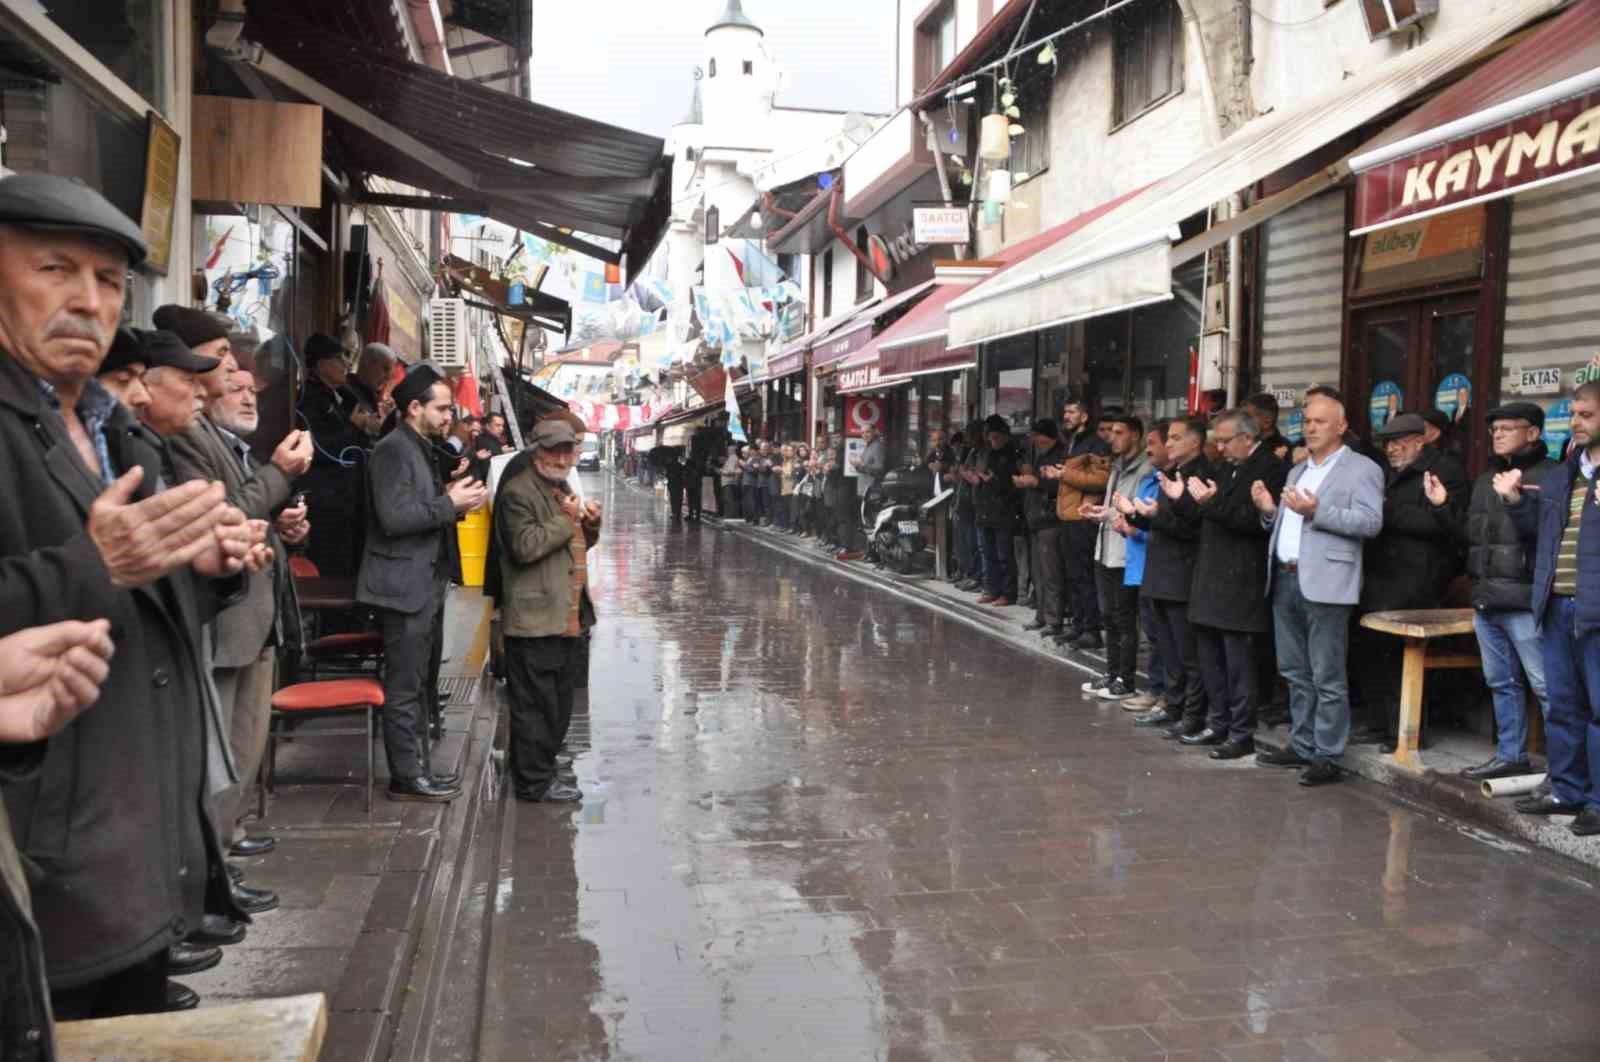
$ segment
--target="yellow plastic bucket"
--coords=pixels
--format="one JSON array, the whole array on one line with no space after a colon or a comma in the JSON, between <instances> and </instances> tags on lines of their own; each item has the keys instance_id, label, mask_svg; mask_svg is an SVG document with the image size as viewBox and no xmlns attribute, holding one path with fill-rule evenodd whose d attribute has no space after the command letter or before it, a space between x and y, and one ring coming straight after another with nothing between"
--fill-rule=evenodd
<instances>
[{"instance_id":1,"label":"yellow plastic bucket","mask_svg":"<svg viewBox=\"0 0 1600 1062\"><path fill-rule=\"evenodd\" d=\"M488 506L467 514L457 525L458 542L464 586L483 587L491 522Z\"/></svg>"}]
</instances>

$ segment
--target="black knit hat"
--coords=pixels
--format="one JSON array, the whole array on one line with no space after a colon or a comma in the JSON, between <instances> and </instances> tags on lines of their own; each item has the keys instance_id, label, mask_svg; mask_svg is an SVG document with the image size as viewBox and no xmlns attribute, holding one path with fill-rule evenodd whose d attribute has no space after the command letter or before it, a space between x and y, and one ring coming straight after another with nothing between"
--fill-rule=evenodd
<instances>
[{"instance_id":1,"label":"black knit hat","mask_svg":"<svg viewBox=\"0 0 1600 1062\"><path fill-rule=\"evenodd\" d=\"M342 358L344 352L339 342L331 336L323 333L314 333L307 339L304 350L304 361L307 368L314 367L318 362L327 358Z\"/></svg>"},{"instance_id":2,"label":"black knit hat","mask_svg":"<svg viewBox=\"0 0 1600 1062\"><path fill-rule=\"evenodd\" d=\"M232 329L232 322L225 317L202 310L175 304L167 304L156 309L152 317L155 328L174 333L190 348L196 348L203 344L228 337Z\"/></svg>"},{"instance_id":3,"label":"black knit hat","mask_svg":"<svg viewBox=\"0 0 1600 1062\"><path fill-rule=\"evenodd\" d=\"M1003 417L998 414L991 414L984 422L985 432L997 432L1010 434L1011 430L1009 422Z\"/></svg>"},{"instance_id":4,"label":"black knit hat","mask_svg":"<svg viewBox=\"0 0 1600 1062\"><path fill-rule=\"evenodd\" d=\"M416 401L426 401L431 388L436 384L446 382L445 378L431 363L424 361L415 363L407 369L404 379L393 388L392 395L396 407L403 417L411 402Z\"/></svg>"}]
</instances>

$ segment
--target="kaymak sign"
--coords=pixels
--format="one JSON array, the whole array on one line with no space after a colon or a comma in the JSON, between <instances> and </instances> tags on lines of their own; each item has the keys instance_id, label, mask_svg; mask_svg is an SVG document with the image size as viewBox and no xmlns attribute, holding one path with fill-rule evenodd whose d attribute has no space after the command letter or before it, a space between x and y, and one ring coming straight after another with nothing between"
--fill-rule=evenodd
<instances>
[{"instance_id":1,"label":"kaymak sign","mask_svg":"<svg viewBox=\"0 0 1600 1062\"><path fill-rule=\"evenodd\" d=\"M1355 234L1497 198L1600 168L1600 91L1599 87L1521 115L1445 139L1438 139L1443 129L1372 149L1349 160L1357 176Z\"/></svg>"}]
</instances>

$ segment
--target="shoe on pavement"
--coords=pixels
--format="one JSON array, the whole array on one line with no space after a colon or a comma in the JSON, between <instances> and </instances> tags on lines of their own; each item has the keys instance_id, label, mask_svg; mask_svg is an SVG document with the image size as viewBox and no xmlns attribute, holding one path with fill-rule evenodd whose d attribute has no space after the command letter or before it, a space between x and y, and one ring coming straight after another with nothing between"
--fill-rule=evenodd
<instances>
[{"instance_id":1,"label":"shoe on pavement","mask_svg":"<svg viewBox=\"0 0 1600 1062\"><path fill-rule=\"evenodd\" d=\"M1102 637L1097 631L1091 630L1084 632L1068 643L1070 648L1081 650L1096 650L1104 648Z\"/></svg>"},{"instance_id":2,"label":"shoe on pavement","mask_svg":"<svg viewBox=\"0 0 1600 1062\"><path fill-rule=\"evenodd\" d=\"M1600 806L1588 805L1579 813L1569 827L1571 833L1577 836L1589 836L1600 835Z\"/></svg>"},{"instance_id":3,"label":"shoe on pavement","mask_svg":"<svg viewBox=\"0 0 1600 1062\"><path fill-rule=\"evenodd\" d=\"M200 973L218 966L222 960L222 950L219 946L191 943L187 940L169 946L167 950L167 973L179 976Z\"/></svg>"},{"instance_id":4,"label":"shoe on pavement","mask_svg":"<svg viewBox=\"0 0 1600 1062\"><path fill-rule=\"evenodd\" d=\"M1306 787L1316 787L1339 782L1342 778L1342 772L1338 766L1327 760L1316 760L1300 772L1298 779L1298 784Z\"/></svg>"},{"instance_id":5,"label":"shoe on pavement","mask_svg":"<svg viewBox=\"0 0 1600 1062\"><path fill-rule=\"evenodd\" d=\"M1125 700L1122 705L1124 710L1133 711L1150 710L1156 706L1158 699L1153 693L1147 691L1135 695Z\"/></svg>"},{"instance_id":6,"label":"shoe on pavement","mask_svg":"<svg viewBox=\"0 0 1600 1062\"><path fill-rule=\"evenodd\" d=\"M446 803L458 797L461 790L440 785L424 775L411 779L391 779L388 789L388 799L395 801L405 801Z\"/></svg>"},{"instance_id":7,"label":"shoe on pavement","mask_svg":"<svg viewBox=\"0 0 1600 1062\"><path fill-rule=\"evenodd\" d=\"M1523 814L1550 816L1555 815L1578 815L1583 809L1583 805L1573 802L1562 801L1552 794L1547 796L1531 796L1520 799L1514 804L1515 810Z\"/></svg>"},{"instance_id":8,"label":"shoe on pavement","mask_svg":"<svg viewBox=\"0 0 1600 1062\"><path fill-rule=\"evenodd\" d=\"M836 560L842 562L856 562L862 560L864 556L863 552L850 550L840 550L835 556Z\"/></svg>"},{"instance_id":9,"label":"shoe on pavement","mask_svg":"<svg viewBox=\"0 0 1600 1062\"><path fill-rule=\"evenodd\" d=\"M1207 729L1203 720L1197 720L1179 719L1163 728L1163 740L1178 740L1198 734Z\"/></svg>"},{"instance_id":10,"label":"shoe on pavement","mask_svg":"<svg viewBox=\"0 0 1600 1062\"><path fill-rule=\"evenodd\" d=\"M189 944L224 946L238 944L245 939L247 928L245 924L222 915L212 914L204 914L202 918L200 927L186 937L184 942Z\"/></svg>"},{"instance_id":11,"label":"shoe on pavement","mask_svg":"<svg viewBox=\"0 0 1600 1062\"><path fill-rule=\"evenodd\" d=\"M576 803L582 800L581 790L558 779L548 784L542 792L525 794L520 792L516 794L517 799L524 802L545 803Z\"/></svg>"},{"instance_id":12,"label":"shoe on pavement","mask_svg":"<svg viewBox=\"0 0 1600 1062\"><path fill-rule=\"evenodd\" d=\"M1182 745L1191 747L1212 746L1219 746L1227 742L1227 731L1220 731L1207 727L1196 733L1180 736L1178 739Z\"/></svg>"},{"instance_id":13,"label":"shoe on pavement","mask_svg":"<svg viewBox=\"0 0 1600 1062\"><path fill-rule=\"evenodd\" d=\"M1529 761L1506 761L1496 756L1484 762L1464 769L1459 773L1462 778L1474 781L1482 781L1534 773Z\"/></svg>"},{"instance_id":14,"label":"shoe on pavement","mask_svg":"<svg viewBox=\"0 0 1600 1062\"><path fill-rule=\"evenodd\" d=\"M1257 765L1277 767L1309 767L1313 762L1301 756L1290 747L1276 750L1268 750L1257 752L1256 757Z\"/></svg>"},{"instance_id":15,"label":"shoe on pavement","mask_svg":"<svg viewBox=\"0 0 1600 1062\"><path fill-rule=\"evenodd\" d=\"M279 905L279 898L275 892L265 889L258 889L240 884L233 884L232 889L234 902L246 913L252 915L261 914L277 909Z\"/></svg>"},{"instance_id":16,"label":"shoe on pavement","mask_svg":"<svg viewBox=\"0 0 1600 1062\"><path fill-rule=\"evenodd\" d=\"M1108 685L1097 691L1096 695L1099 699L1109 701L1120 701L1134 695L1135 690L1118 677Z\"/></svg>"},{"instance_id":17,"label":"shoe on pavement","mask_svg":"<svg viewBox=\"0 0 1600 1062\"><path fill-rule=\"evenodd\" d=\"M275 849L276 841L274 837L268 836L246 836L238 842L229 847L229 854L236 857L247 858L265 855Z\"/></svg>"},{"instance_id":18,"label":"shoe on pavement","mask_svg":"<svg viewBox=\"0 0 1600 1062\"><path fill-rule=\"evenodd\" d=\"M1102 674L1081 684L1080 688L1083 692L1090 693L1097 693L1102 689L1109 685L1114 678L1108 674Z\"/></svg>"},{"instance_id":19,"label":"shoe on pavement","mask_svg":"<svg viewBox=\"0 0 1600 1062\"><path fill-rule=\"evenodd\" d=\"M976 603L980 605L987 605L997 601L1002 600L1000 596L985 592L976 599Z\"/></svg>"},{"instance_id":20,"label":"shoe on pavement","mask_svg":"<svg viewBox=\"0 0 1600 1062\"><path fill-rule=\"evenodd\" d=\"M200 995L179 982L168 980L165 986L164 1005L161 1012L174 1012L190 1010L197 1008L200 1002Z\"/></svg>"},{"instance_id":21,"label":"shoe on pavement","mask_svg":"<svg viewBox=\"0 0 1600 1062\"><path fill-rule=\"evenodd\" d=\"M1047 624L1041 620L1037 619L1027 621L1022 625L1022 629L1029 632L1038 631L1043 631L1047 629Z\"/></svg>"},{"instance_id":22,"label":"shoe on pavement","mask_svg":"<svg viewBox=\"0 0 1600 1062\"><path fill-rule=\"evenodd\" d=\"M1228 741L1212 749L1209 755L1212 760L1230 760L1241 759L1254 753L1255 749L1253 739L1245 739L1238 741Z\"/></svg>"},{"instance_id":23,"label":"shoe on pavement","mask_svg":"<svg viewBox=\"0 0 1600 1062\"><path fill-rule=\"evenodd\" d=\"M999 596L986 603L996 608L1005 607L1009 607L1012 603L1010 599L1003 596ZM980 598L980 603L983 603Z\"/></svg>"},{"instance_id":24,"label":"shoe on pavement","mask_svg":"<svg viewBox=\"0 0 1600 1062\"><path fill-rule=\"evenodd\" d=\"M1182 720L1181 716L1175 715L1166 707L1152 709L1134 718L1133 723L1134 727L1149 728L1162 728L1181 724Z\"/></svg>"}]
</instances>

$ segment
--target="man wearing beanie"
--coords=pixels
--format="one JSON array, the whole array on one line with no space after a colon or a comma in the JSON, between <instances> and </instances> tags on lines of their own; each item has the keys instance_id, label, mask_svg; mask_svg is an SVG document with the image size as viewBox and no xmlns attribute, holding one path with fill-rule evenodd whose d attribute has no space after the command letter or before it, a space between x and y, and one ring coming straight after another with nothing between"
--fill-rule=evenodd
<instances>
[{"instance_id":1,"label":"man wearing beanie","mask_svg":"<svg viewBox=\"0 0 1600 1062\"><path fill-rule=\"evenodd\" d=\"M340 344L332 337L318 332L307 339L304 350L306 376L298 407L297 426L309 431L313 444L312 466L299 483L307 495L309 515L319 528L309 541L306 553L323 577L354 577L361 557L362 504L366 449L371 441L352 425L350 418L357 402L345 387L348 374Z\"/></svg>"},{"instance_id":2,"label":"man wearing beanie","mask_svg":"<svg viewBox=\"0 0 1600 1062\"><path fill-rule=\"evenodd\" d=\"M366 548L357 582L356 599L376 608L385 650L383 733L390 774L389 797L395 800L447 802L459 794L459 779L434 774L429 768L422 706L436 624L450 574L449 542L459 516L483 505L488 493L479 481L464 478L444 485L429 440L439 437L449 421L452 395L444 378L428 361L413 365L393 393L399 424L373 448Z\"/></svg>"}]
</instances>

